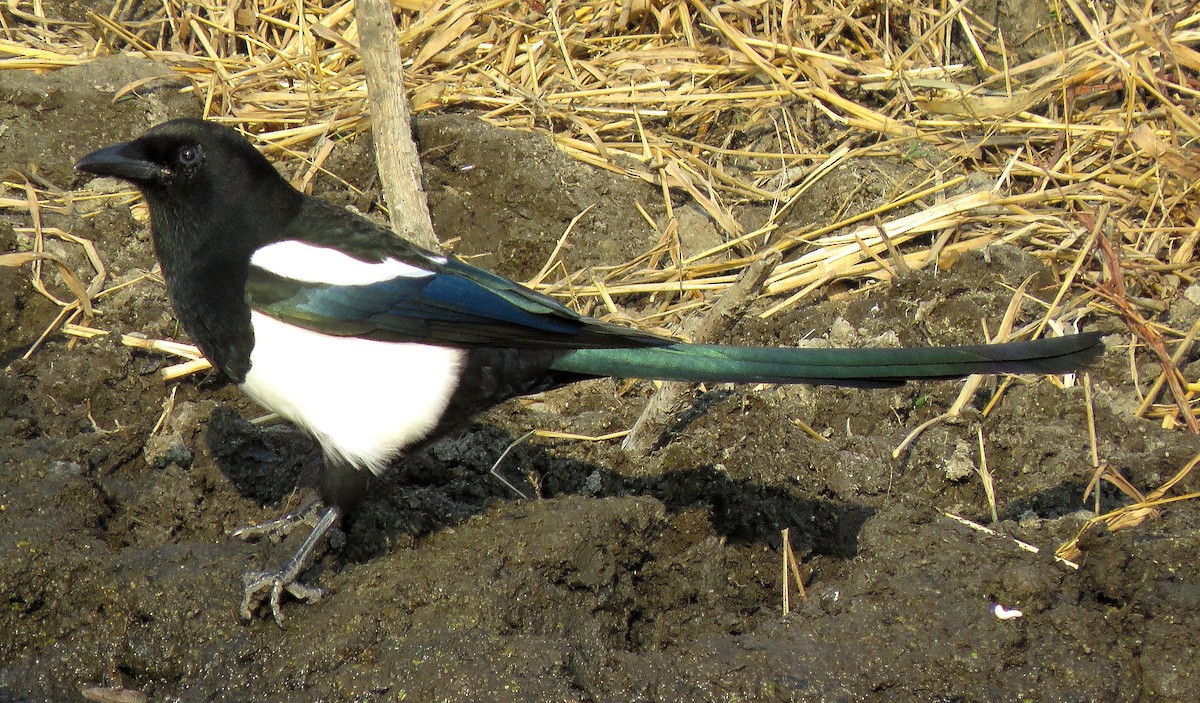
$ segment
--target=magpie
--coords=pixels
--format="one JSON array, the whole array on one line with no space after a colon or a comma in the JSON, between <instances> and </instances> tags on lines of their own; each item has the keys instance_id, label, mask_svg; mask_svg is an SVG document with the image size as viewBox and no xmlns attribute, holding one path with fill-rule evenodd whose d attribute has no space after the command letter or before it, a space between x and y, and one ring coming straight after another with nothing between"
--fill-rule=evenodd
<instances>
[{"instance_id":1,"label":"magpie","mask_svg":"<svg viewBox=\"0 0 1200 703\"><path fill-rule=\"evenodd\" d=\"M696 382L827 384L867 388L899 385L910 379L952 379L980 373L1066 373L1088 364L1103 348L1097 332L1006 344L922 348L802 349L689 344L582 316L553 299L460 260L419 248L362 216L298 191L236 130L207 120L179 119L159 124L137 139L91 152L76 164L84 172L127 180L139 189L148 205L155 251L177 319L210 362L259 403L314 436L325 456L317 504L235 535L279 537L301 522L313 527L302 547L280 570L246 573L241 614L246 620L267 601L274 618L282 625L281 596L285 591L302 600L318 600L324 591L299 581L327 532L364 499L371 477L384 474L400 456L466 424L471 416L506 399L605 376Z\"/></svg>"}]
</instances>

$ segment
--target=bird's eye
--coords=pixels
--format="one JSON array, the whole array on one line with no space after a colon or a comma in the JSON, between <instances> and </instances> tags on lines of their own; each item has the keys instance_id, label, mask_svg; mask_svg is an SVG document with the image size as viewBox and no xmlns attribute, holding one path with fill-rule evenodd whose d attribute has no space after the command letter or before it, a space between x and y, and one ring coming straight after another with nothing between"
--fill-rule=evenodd
<instances>
[{"instance_id":1,"label":"bird's eye","mask_svg":"<svg viewBox=\"0 0 1200 703\"><path fill-rule=\"evenodd\" d=\"M200 161L200 151L194 146L188 145L180 148L177 157L178 163L183 166L190 166L194 165Z\"/></svg>"}]
</instances>

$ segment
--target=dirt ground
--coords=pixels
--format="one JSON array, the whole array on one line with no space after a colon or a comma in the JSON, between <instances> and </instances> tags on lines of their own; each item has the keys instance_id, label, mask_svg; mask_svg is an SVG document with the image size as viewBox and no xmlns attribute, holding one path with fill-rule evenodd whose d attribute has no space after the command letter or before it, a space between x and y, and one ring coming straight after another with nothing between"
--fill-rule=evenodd
<instances>
[{"instance_id":1,"label":"dirt ground","mask_svg":"<svg viewBox=\"0 0 1200 703\"><path fill-rule=\"evenodd\" d=\"M1078 571L1056 563L1050 555L1092 515L1082 500L1091 465L1084 391L1033 378L1015 382L994 414L934 427L896 461L891 453L911 429L949 407L961 384L927 383L880 391L718 386L697 391L695 410L648 462L628 459L616 442L535 440L517 447L498 470L529 497L520 498L487 472L505 447L532 427L597 435L629 427L651 388L601 380L506 404L479 418L473 429L403 461L350 524L345 547L320 561L308 578L333 592L319 604L286 603L287 626L238 619L242 572L280 563L296 545L242 544L229 530L275 516L313 486L320 455L309 440L285 424L250 424L262 411L217 377L164 384L158 372L172 359L122 346L114 335L74 344L54 333L28 361L21 358L58 311L30 285L29 268L0 270L0 700L80 701L85 687L119 687L174 701L1200 701L1200 507L1186 502L1135 529L1087 534ZM515 278L537 272L571 219L591 205L563 250L568 269L625 262L654 244L636 202L658 217L656 189L575 163L532 134L497 130L462 115L421 118L417 128L437 230L457 253ZM169 78L146 84L137 98L111 104L111 90L136 78L165 73L150 63L116 58L42 76L0 73L1 162L80 195L73 212L42 212L46 224L94 241L113 281L137 281L99 302L98 328L159 338L180 337L160 282L144 275L154 267L148 232L124 204L82 198L107 184L74 175L71 162L93 148L135 136L156 121L199 111ZM847 345L977 342L982 318L997 326L1014 287L1033 274L1032 290L1053 296L1056 274L1020 250L999 247L871 291L827 298L765 321L748 315L728 342L794 345L813 337ZM1092 371L1100 455L1143 491L1157 487L1200 450L1200 438L1135 419L1124 327L1112 318L1094 318L1110 349ZM906 165L869 160L828 179L792 210L792 224L819 220L836 204L839 184L855 183L864 209L905 175ZM356 197L329 178L316 191L369 212L376 189L366 136L335 150L329 168L368 194ZM996 491L1000 532L1043 548L1037 556L953 522L943 511L988 523L987 501L976 473L980 427ZM810 591L783 616L780 531L786 527ZM0 252L28 248L26 212L0 219ZM700 216L689 218L684 245L700 248L716 235ZM50 240L63 257L84 272L87 258L75 244ZM1025 615L1004 621L992 612L997 603ZM1122 495L1105 488L1102 506L1120 506ZM169 397L175 400L163 428L153 433ZM811 424L827 441L814 440L796 422Z\"/></svg>"}]
</instances>

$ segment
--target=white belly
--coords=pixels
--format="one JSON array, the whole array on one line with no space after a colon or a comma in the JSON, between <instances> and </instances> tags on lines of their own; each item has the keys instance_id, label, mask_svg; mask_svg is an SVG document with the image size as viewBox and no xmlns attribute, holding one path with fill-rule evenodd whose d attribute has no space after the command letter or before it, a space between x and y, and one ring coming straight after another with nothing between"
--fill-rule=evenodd
<instances>
[{"instance_id":1,"label":"white belly","mask_svg":"<svg viewBox=\"0 0 1200 703\"><path fill-rule=\"evenodd\" d=\"M251 368L241 388L256 402L297 424L316 438L328 454L379 474L400 451L427 436L435 427L455 389L465 351L407 343L393 343L327 335L286 324L256 311L251 312L256 344L251 355Z\"/></svg>"}]
</instances>

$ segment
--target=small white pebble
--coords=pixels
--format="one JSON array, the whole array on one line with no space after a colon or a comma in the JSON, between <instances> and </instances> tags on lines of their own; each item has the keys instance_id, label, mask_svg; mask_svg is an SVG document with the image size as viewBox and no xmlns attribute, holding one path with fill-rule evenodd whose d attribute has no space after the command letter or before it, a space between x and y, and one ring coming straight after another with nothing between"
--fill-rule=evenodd
<instances>
[{"instance_id":1,"label":"small white pebble","mask_svg":"<svg viewBox=\"0 0 1200 703\"><path fill-rule=\"evenodd\" d=\"M1000 604L995 604L993 610L994 615L1000 620L1005 621L1021 618L1025 615L1022 611L1015 609L1009 609Z\"/></svg>"}]
</instances>

